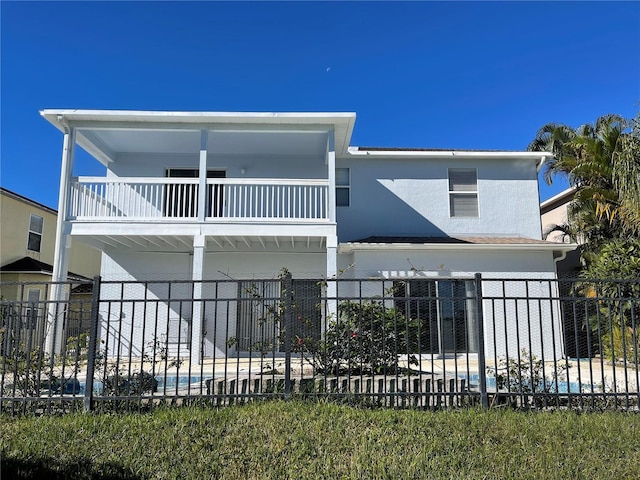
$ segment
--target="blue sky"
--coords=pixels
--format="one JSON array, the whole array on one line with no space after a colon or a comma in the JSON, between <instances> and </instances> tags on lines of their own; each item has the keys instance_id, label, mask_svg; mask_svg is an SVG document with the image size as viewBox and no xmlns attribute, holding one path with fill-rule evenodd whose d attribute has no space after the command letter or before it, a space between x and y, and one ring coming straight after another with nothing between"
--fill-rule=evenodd
<instances>
[{"instance_id":1,"label":"blue sky","mask_svg":"<svg viewBox=\"0 0 640 480\"><path fill-rule=\"evenodd\" d=\"M393 2L284 2L205 2L183 3L159 2L0 2L1 12L1 185L56 209L58 189L62 135L38 115L42 108L186 110L215 111L353 111L358 114L351 145L523 150L542 124L553 121L577 126L610 112L634 117L640 106L640 2L477 2ZM76 175L101 175L100 164L81 154L76 159ZM543 201L567 186L558 179L551 188L541 183Z\"/></svg>"}]
</instances>

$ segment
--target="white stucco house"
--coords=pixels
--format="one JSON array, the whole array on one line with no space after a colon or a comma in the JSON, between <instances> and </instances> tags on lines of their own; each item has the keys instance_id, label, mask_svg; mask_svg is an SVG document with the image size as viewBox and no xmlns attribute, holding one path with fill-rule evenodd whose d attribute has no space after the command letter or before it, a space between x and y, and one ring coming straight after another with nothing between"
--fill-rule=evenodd
<instances>
[{"instance_id":1,"label":"white stucco house","mask_svg":"<svg viewBox=\"0 0 640 480\"><path fill-rule=\"evenodd\" d=\"M70 242L84 242L102 251L102 280L189 280L273 278L284 266L295 279L368 278L402 279L412 292L468 288L446 280L482 274L484 278L556 278L555 261L576 245L547 242L541 238L537 173L550 153L503 151L472 151L350 146L356 115L352 113L257 113L70 110L46 109L40 114L64 134L54 280L66 278ZM195 301L189 317L173 310L167 317L188 323L183 335L202 348L191 348L190 357L195 362L222 349L226 338L213 333L221 320L240 330L241 316L227 301L224 314ZM105 166L104 177L74 177L74 151L78 145ZM194 300L215 295L237 295L237 290L210 292L197 283L192 292ZM549 323L560 325L559 314L539 311L535 319L548 331ZM506 335L485 327L487 355L503 350L489 339ZM140 298L160 298L165 295L138 284ZM433 351L445 352L452 339L434 340ZM485 317L498 308L494 302L485 306ZM335 297L335 284L328 283L326 296ZM458 328L473 328L469 319L462 319ZM527 295L545 294L528 290ZM473 351L472 341L464 347Z\"/></svg>"}]
</instances>

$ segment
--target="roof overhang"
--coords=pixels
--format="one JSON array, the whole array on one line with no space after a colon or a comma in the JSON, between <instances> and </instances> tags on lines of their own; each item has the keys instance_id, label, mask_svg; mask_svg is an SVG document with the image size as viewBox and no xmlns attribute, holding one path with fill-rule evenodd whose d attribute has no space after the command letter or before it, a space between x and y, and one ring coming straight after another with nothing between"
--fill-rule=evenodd
<instances>
[{"instance_id":1,"label":"roof overhang","mask_svg":"<svg viewBox=\"0 0 640 480\"><path fill-rule=\"evenodd\" d=\"M571 186L563 191L548 199L540 203L540 207L541 213L545 213L550 210L558 206L563 205L572 201L575 194L577 190L577 186Z\"/></svg>"},{"instance_id":2,"label":"roof overhang","mask_svg":"<svg viewBox=\"0 0 640 480\"><path fill-rule=\"evenodd\" d=\"M51 277L53 275L52 271L44 270L2 270L0 273L1 274L40 275ZM67 276L67 281L84 282L88 282L92 280L87 277L77 274L68 271Z\"/></svg>"},{"instance_id":3,"label":"roof overhang","mask_svg":"<svg viewBox=\"0 0 640 480\"><path fill-rule=\"evenodd\" d=\"M520 243L515 244L495 243L383 243L368 243L348 242L338 244L338 253L351 253L355 251L382 251L386 250L399 251L432 251L436 250L475 251L538 251L567 252L575 250L578 246L577 244L546 242Z\"/></svg>"},{"instance_id":4,"label":"roof overhang","mask_svg":"<svg viewBox=\"0 0 640 480\"><path fill-rule=\"evenodd\" d=\"M76 141L84 149L104 163L113 161L118 152L116 133L127 130L189 132L204 130L216 132L277 132L281 133L298 132L334 133L336 155L344 155L348 148L356 117L355 113L305 113L249 112L195 112L149 111L91 110L63 109L46 109L39 112L43 117L62 132L70 128L76 128ZM110 131L110 135L105 135L103 131Z\"/></svg>"},{"instance_id":5,"label":"roof overhang","mask_svg":"<svg viewBox=\"0 0 640 480\"><path fill-rule=\"evenodd\" d=\"M514 151L472 150L468 151L462 150L449 150L441 149L437 150L419 149L392 149L386 150L377 148L372 150L362 149L362 147L348 147L348 155L358 157L405 158L432 159L454 158L459 159L497 159L501 160L522 159L535 161L538 172L546 160L555 156L549 152Z\"/></svg>"}]
</instances>

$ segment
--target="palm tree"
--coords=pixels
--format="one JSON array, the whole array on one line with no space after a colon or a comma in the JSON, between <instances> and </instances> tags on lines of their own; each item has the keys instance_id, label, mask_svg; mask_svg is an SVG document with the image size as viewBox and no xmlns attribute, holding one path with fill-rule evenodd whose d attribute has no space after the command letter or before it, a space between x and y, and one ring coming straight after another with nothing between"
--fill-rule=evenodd
<instances>
[{"instance_id":1,"label":"palm tree","mask_svg":"<svg viewBox=\"0 0 640 480\"><path fill-rule=\"evenodd\" d=\"M637 116L629 122L630 126L630 133L621 136L618 150L614 156L613 175L613 183L619 194L620 205L618 209L611 212L611 215L618 215L620 219L626 226L627 230L636 237L640 235L640 111Z\"/></svg>"},{"instance_id":2,"label":"palm tree","mask_svg":"<svg viewBox=\"0 0 640 480\"><path fill-rule=\"evenodd\" d=\"M621 196L619 187L622 179L628 179L628 173L624 173L624 164L620 160L629 135L626 131L628 123L622 116L610 114L598 118L595 124L587 124L574 129L566 125L550 123L540 128L527 150L536 151L548 151L554 154L554 158L545 164L544 179L551 185L554 176L560 175L566 177L571 185L576 187L576 192L568 213L568 224L555 229L571 233L571 237L575 240L578 236L589 245L588 250L594 250L609 239L628 235L635 230L631 227L631 212L640 212L640 208L632 209L633 201L626 205ZM637 180L635 189L630 189L629 198L637 194L640 199L640 179ZM640 165L635 161L634 165L640 173ZM632 217L640 221L640 216Z\"/></svg>"},{"instance_id":3,"label":"palm tree","mask_svg":"<svg viewBox=\"0 0 640 480\"><path fill-rule=\"evenodd\" d=\"M549 123L541 127L538 131L533 141L528 145L527 150L532 151L543 151L553 153L554 157L546 162L544 166L544 179L548 184L552 184L552 177L562 172L567 175L575 165L575 159L571 154L571 150L567 147L577 136L576 130L563 124Z\"/></svg>"}]
</instances>

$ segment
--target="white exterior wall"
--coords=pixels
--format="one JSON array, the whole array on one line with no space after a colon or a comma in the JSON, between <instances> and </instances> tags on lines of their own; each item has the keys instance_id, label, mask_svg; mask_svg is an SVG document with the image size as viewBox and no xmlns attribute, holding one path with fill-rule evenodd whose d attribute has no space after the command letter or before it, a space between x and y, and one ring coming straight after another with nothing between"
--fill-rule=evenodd
<instances>
[{"instance_id":1,"label":"white exterior wall","mask_svg":"<svg viewBox=\"0 0 640 480\"><path fill-rule=\"evenodd\" d=\"M354 266L352 270L353 278L381 277L390 279L417 278L433 279L466 278L472 279L477 272L483 277L483 299L485 354L487 358L517 356L519 350L525 349L538 357L548 359L563 358L562 322L559 303L556 299L558 295L552 251L487 251L439 250L429 252L412 250L356 251L350 255ZM500 282L494 279L508 279L513 281ZM536 279L528 282L524 279Z\"/></svg>"},{"instance_id":2,"label":"white exterior wall","mask_svg":"<svg viewBox=\"0 0 640 480\"><path fill-rule=\"evenodd\" d=\"M308 179L326 179L328 175L324 157L299 156L241 155L214 155L210 154L207 158L207 168L214 170L226 170L228 178L285 178ZM199 154L121 154L116 162L110 164L106 175L112 177L164 177L167 168L199 168ZM240 173L242 169L246 170L244 174Z\"/></svg>"},{"instance_id":3,"label":"white exterior wall","mask_svg":"<svg viewBox=\"0 0 640 480\"><path fill-rule=\"evenodd\" d=\"M149 252L115 251L102 256L101 318L101 339L106 340L107 353L112 354L139 356L144 347L148 352L156 333L163 341L167 333L175 337L180 330L180 343L172 342L170 355L189 356L190 327L192 308L191 283L173 283L169 294L167 283L142 283L146 280L152 281L191 280L192 254L184 252L159 253ZM214 253L205 253L204 280L230 280L275 279L284 267L289 270L294 278L324 278L326 269L326 257L324 253L295 252L286 253L274 252L236 252ZM204 283L202 290L203 311L204 353L205 357L224 356L227 339L236 336L236 323L238 316L238 282L222 283ZM109 281L136 280L141 283L126 284L123 290L119 283L109 284ZM124 291L125 302L119 301ZM232 348L228 352L233 355L236 351ZM137 299L147 299L147 307L144 302ZM128 338L133 338L133 342L129 345Z\"/></svg>"},{"instance_id":4,"label":"white exterior wall","mask_svg":"<svg viewBox=\"0 0 640 480\"><path fill-rule=\"evenodd\" d=\"M459 159L377 158L373 155L365 157L340 159L335 163L338 168L350 168L351 180L351 206L337 208L338 237L340 242L354 241L371 236L452 236L461 235L474 236L521 236L534 239L541 239L536 166L533 160L478 159L470 160ZM448 168L477 168L478 178L479 218L452 218L449 214Z\"/></svg>"}]
</instances>

